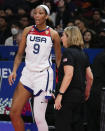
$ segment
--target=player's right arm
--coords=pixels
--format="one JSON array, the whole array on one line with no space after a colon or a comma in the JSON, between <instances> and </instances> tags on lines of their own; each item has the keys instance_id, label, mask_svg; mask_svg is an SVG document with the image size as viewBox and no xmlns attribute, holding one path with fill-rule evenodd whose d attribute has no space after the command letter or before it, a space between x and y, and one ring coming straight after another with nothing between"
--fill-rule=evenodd
<instances>
[{"instance_id":1,"label":"player's right arm","mask_svg":"<svg viewBox=\"0 0 105 131\"><path fill-rule=\"evenodd\" d=\"M26 27L23 32L22 34L22 38L20 43L19 44L18 52L17 52L14 62L13 70L8 79L10 85L12 85L14 81L16 78L16 73L19 66L22 60L23 55L25 50L26 44L26 38L28 33L32 27L31 25L30 27Z\"/></svg>"},{"instance_id":2,"label":"player's right arm","mask_svg":"<svg viewBox=\"0 0 105 131\"><path fill-rule=\"evenodd\" d=\"M50 27L51 36L54 43L54 47L56 59L56 61L57 69L59 67L61 59L61 48L60 41L61 43L60 37L57 31L56 31L51 28Z\"/></svg>"}]
</instances>

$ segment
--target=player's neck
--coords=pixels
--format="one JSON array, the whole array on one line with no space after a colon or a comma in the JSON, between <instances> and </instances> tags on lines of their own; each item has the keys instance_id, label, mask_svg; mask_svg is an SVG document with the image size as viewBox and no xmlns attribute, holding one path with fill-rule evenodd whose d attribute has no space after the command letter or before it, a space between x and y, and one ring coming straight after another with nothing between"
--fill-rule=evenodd
<instances>
[{"instance_id":1,"label":"player's neck","mask_svg":"<svg viewBox=\"0 0 105 131\"><path fill-rule=\"evenodd\" d=\"M46 24L44 25L37 25L35 26L39 29L38 30L42 31L40 30L45 30L46 28Z\"/></svg>"}]
</instances>

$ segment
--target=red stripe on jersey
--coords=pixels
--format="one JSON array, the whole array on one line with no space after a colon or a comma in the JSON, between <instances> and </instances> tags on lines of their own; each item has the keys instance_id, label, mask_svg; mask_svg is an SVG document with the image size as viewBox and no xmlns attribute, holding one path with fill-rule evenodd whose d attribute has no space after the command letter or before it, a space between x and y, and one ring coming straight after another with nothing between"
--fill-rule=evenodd
<instances>
[{"instance_id":1,"label":"red stripe on jersey","mask_svg":"<svg viewBox=\"0 0 105 131\"><path fill-rule=\"evenodd\" d=\"M44 30L43 31L39 31L33 26L31 30L30 30L28 34L38 35L49 36L50 38L50 30L51 29L47 28Z\"/></svg>"}]
</instances>

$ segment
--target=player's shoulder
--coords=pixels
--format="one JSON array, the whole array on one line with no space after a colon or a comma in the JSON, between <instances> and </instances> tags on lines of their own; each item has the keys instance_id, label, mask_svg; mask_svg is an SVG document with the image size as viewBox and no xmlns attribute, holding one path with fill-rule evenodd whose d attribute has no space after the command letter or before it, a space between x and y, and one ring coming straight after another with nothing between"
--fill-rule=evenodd
<instances>
[{"instance_id":1,"label":"player's shoulder","mask_svg":"<svg viewBox=\"0 0 105 131\"><path fill-rule=\"evenodd\" d=\"M23 33L27 35L29 32L33 27L33 25L31 26L25 27Z\"/></svg>"},{"instance_id":2,"label":"player's shoulder","mask_svg":"<svg viewBox=\"0 0 105 131\"><path fill-rule=\"evenodd\" d=\"M54 39L59 36L58 32L52 28L50 26L50 32L53 39Z\"/></svg>"},{"instance_id":3,"label":"player's shoulder","mask_svg":"<svg viewBox=\"0 0 105 131\"><path fill-rule=\"evenodd\" d=\"M54 34L58 34L58 32L52 28L50 26L50 32Z\"/></svg>"}]
</instances>

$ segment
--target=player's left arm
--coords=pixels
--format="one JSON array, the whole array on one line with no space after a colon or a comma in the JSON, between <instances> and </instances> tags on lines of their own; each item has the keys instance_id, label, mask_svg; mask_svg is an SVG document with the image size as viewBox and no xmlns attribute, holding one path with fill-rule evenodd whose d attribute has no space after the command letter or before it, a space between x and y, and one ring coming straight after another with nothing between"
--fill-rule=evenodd
<instances>
[{"instance_id":1,"label":"player's left arm","mask_svg":"<svg viewBox=\"0 0 105 131\"><path fill-rule=\"evenodd\" d=\"M54 47L56 59L56 61L57 69L59 67L61 59L61 48L60 41L61 43L60 37L57 31L51 29L51 35L54 43Z\"/></svg>"}]
</instances>

